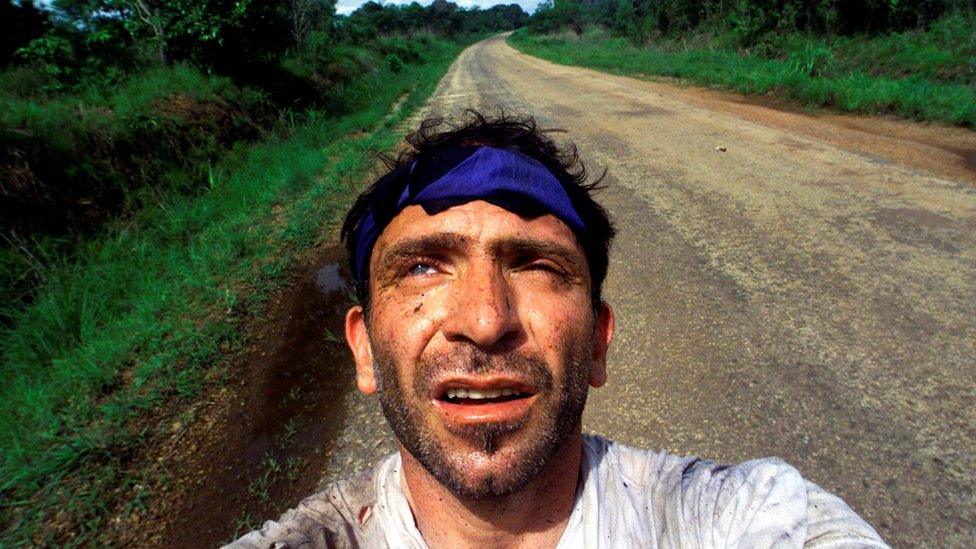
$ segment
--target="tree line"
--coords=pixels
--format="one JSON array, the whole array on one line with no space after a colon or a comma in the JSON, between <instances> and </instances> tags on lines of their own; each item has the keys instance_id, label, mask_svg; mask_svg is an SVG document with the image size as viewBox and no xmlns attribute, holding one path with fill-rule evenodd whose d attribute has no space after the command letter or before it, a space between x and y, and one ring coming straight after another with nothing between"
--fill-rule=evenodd
<instances>
[{"instance_id":1,"label":"tree line","mask_svg":"<svg viewBox=\"0 0 976 549\"><path fill-rule=\"evenodd\" d=\"M599 25L641 42L664 36L675 36L694 30L706 29L710 32L724 31L731 35L740 46L752 46L771 33L805 33L818 36L869 34L879 34L923 28L950 13L962 12L971 13L976 9L976 0L547 0L534 14L529 25L537 33L567 28L581 34L587 25Z\"/></svg>"},{"instance_id":2,"label":"tree line","mask_svg":"<svg viewBox=\"0 0 976 549\"><path fill-rule=\"evenodd\" d=\"M372 41L377 36L423 32L446 37L519 28L529 17L517 4L497 5L487 9L464 9L447 0L436 0L431 4L385 5L371 0L346 17L337 15L335 0L249 0L55 0L44 10L31 0L1 0L0 5L0 67L16 65L37 67L53 79L49 86L68 86L86 78L105 77L154 65L165 66L187 61L219 74L237 75L248 69L278 61L284 54L312 47L319 50L344 43L360 44Z\"/></svg>"}]
</instances>

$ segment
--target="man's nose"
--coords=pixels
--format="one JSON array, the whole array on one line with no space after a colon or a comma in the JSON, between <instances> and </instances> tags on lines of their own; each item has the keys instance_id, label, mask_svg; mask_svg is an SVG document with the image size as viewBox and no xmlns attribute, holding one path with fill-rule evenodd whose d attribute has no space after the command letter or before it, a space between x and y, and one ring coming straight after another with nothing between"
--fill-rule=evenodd
<instances>
[{"instance_id":1,"label":"man's nose","mask_svg":"<svg viewBox=\"0 0 976 549\"><path fill-rule=\"evenodd\" d=\"M482 348L490 348L508 342L516 337L522 329L510 288L503 274L494 266L471 266L454 289L454 307L442 327L445 337L452 341L468 341Z\"/></svg>"}]
</instances>

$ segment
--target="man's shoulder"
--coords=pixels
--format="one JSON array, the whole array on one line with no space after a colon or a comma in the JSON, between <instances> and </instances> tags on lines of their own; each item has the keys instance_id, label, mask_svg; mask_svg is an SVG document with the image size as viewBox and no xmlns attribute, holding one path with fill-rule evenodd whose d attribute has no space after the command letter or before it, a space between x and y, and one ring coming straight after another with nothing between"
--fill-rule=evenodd
<instances>
[{"instance_id":1,"label":"man's shoulder","mask_svg":"<svg viewBox=\"0 0 976 549\"><path fill-rule=\"evenodd\" d=\"M796 468L776 457L756 459L732 465L725 465L693 456L680 456L627 446L601 437L585 437L588 458L601 460L602 491L630 501L630 508L643 510L640 522L654 525L668 546L695 546L694 540L740 540L739 546L767 546L775 544L821 546L886 547L878 534L842 500L804 478Z\"/></svg>"},{"instance_id":2,"label":"man's shoulder","mask_svg":"<svg viewBox=\"0 0 976 549\"><path fill-rule=\"evenodd\" d=\"M702 461L695 456L680 456L671 454L665 451L657 451L628 445L597 435L583 435L584 453L588 467L604 469L606 473L621 477L628 486L645 489L653 488L667 482L676 475L680 475L686 470Z\"/></svg>"},{"instance_id":3,"label":"man's shoulder","mask_svg":"<svg viewBox=\"0 0 976 549\"><path fill-rule=\"evenodd\" d=\"M374 468L335 482L322 491L305 498L294 508L287 511L276 521L268 521L260 528L224 547L236 549L250 549L274 547L283 549L293 547L341 547L354 546L364 537L363 526L376 522L368 520L377 499L376 480L386 460Z\"/></svg>"},{"instance_id":4,"label":"man's shoulder","mask_svg":"<svg viewBox=\"0 0 976 549\"><path fill-rule=\"evenodd\" d=\"M772 457L751 460L731 465L721 464L692 455L685 456L630 446L600 436L584 435L584 443L589 460L623 478L627 484L650 490L687 491L718 484L728 493L739 487L776 484L802 490L806 482L798 471L780 458Z\"/></svg>"}]
</instances>

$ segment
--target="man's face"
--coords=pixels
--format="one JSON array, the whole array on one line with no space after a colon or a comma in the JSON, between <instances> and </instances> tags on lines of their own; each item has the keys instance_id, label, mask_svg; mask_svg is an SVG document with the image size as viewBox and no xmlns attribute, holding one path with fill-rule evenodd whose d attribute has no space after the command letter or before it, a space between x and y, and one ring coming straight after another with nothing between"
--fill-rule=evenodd
<instances>
[{"instance_id":1,"label":"man's face","mask_svg":"<svg viewBox=\"0 0 976 549\"><path fill-rule=\"evenodd\" d=\"M590 301L590 279L585 255L571 230L551 214L529 220L485 201L472 201L430 216L419 206L408 206L387 226L376 243L370 259L371 308L368 325L357 307L347 315L347 337L356 357L358 385L366 394L378 390L383 410L403 447L442 484L460 496L479 498L513 493L535 478L579 425L589 383L597 387L605 381L605 352L614 328L612 314L606 306L595 316Z\"/></svg>"}]
</instances>

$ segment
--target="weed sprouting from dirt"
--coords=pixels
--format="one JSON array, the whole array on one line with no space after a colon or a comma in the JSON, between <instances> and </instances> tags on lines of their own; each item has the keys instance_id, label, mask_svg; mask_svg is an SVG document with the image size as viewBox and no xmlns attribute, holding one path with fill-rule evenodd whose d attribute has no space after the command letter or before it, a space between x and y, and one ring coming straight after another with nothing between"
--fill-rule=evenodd
<instances>
[{"instance_id":1,"label":"weed sprouting from dirt","mask_svg":"<svg viewBox=\"0 0 976 549\"><path fill-rule=\"evenodd\" d=\"M225 540L229 542L240 537L242 535L247 532L257 528L261 524L260 520L256 520L251 514L250 512L244 512L239 517L234 520L234 525L233 534Z\"/></svg>"},{"instance_id":2,"label":"weed sprouting from dirt","mask_svg":"<svg viewBox=\"0 0 976 549\"><path fill-rule=\"evenodd\" d=\"M287 457L285 464L285 475L289 482L297 481L307 464L307 459L296 457Z\"/></svg>"},{"instance_id":3,"label":"weed sprouting from dirt","mask_svg":"<svg viewBox=\"0 0 976 549\"><path fill-rule=\"evenodd\" d=\"M269 490L271 486L277 479L278 474L281 472L281 465L275 457L269 453L262 462L263 470L261 474L250 482L248 486L248 492L262 503L267 503L269 500Z\"/></svg>"},{"instance_id":4,"label":"weed sprouting from dirt","mask_svg":"<svg viewBox=\"0 0 976 549\"><path fill-rule=\"evenodd\" d=\"M323 336L324 340L328 343L334 344L338 344L343 341L328 328L323 329Z\"/></svg>"}]
</instances>

